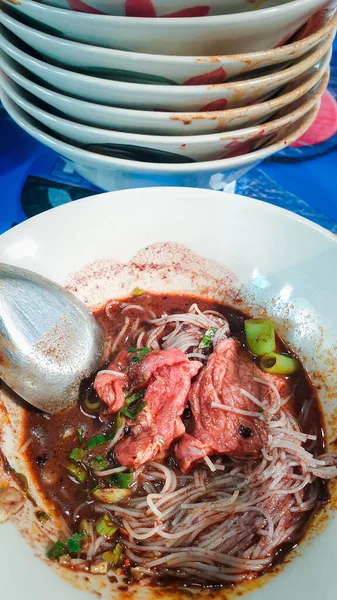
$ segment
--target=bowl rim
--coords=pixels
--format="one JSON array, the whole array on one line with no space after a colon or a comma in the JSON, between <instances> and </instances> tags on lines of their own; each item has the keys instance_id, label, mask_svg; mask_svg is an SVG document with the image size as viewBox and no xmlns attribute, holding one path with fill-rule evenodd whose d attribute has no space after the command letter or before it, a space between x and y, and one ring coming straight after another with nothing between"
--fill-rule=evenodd
<instances>
[{"instance_id":1,"label":"bowl rim","mask_svg":"<svg viewBox=\"0 0 337 600\"><path fill-rule=\"evenodd\" d=\"M183 144L188 147L191 144L200 145L206 142L220 142L233 138L238 139L256 134L263 130L263 135L261 139L266 135L273 133L279 128L289 126L295 123L309 112L321 98L328 85L330 68L328 67L321 79L317 83L317 88L314 92L310 89L306 94L311 95L293 111L288 114L263 123L262 124L221 133L203 134L188 136L155 135L134 133L114 130L73 121L69 118L53 114L42 108L35 105L32 101L28 100L20 94L21 88L6 74L4 80L2 77L2 86L8 96L20 107L31 116L37 120L40 120L33 113L40 114L47 119L63 124L67 127L71 126L76 130L84 132L89 130L93 134L110 133L120 138L120 142L124 141L130 143L136 139L140 142L161 143L174 146ZM287 118L291 115L297 115L288 123ZM281 109L280 112L291 107L291 104ZM303 96L293 102L298 102L303 99ZM265 132L269 128L273 131ZM16 91L16 86L20 89ZM29 107L28 111L25 107Z\"/></svg>"},{"instance_id":2,"label":"bowl rim","mask_svg":"<svg viewBox=\"0 0 337 600\"><path fill-rule=\"evenodd\" d=\"M309 128L314 121L319 111L319 102L301 119L302 123L295 127L293 123L294 130L290 134L271 145L242 156L233 158L182 164L150 163L143 163L138 161L107 157L100 154L91 152L62 141L51 135L40 130L40 128L30 122L32 118L15 104L2 88L1 93L1 100L5 109L17 124L36 139L53 149L59 154L64 155L75 163L82 158L86 162L90 162L93 167L93 159L101 164L102 168L120 168L127 172L154 174L174 174L209 173L217 170L221 171L225 164L227 168L239 168L260 161L296 140ZM75 156L75 158L69 158L69 154ZM24 113L23 117L20 113Z\"/></svg>"},{"instance_id":3,"label":"bowl rim","mask_svg":"<svg viewBox=\"0 0 337 600\"><path fill-rule=\"evenodd\" d=\"M111 56L128 56L140 61L145 60L151 61L155 60L164 63L177 63L177 65L187 63L196 63L200 62L205 63L216 64L214 59L224 60L243 61L258 60L264 58L271 59L274 55L278 57L284 56L286 57L295 49L303 45L310 45L311 42L319 41L329 34L332 29L337 25L337 4L330 9L324 8L319 9L309 20L313 18L318 14L327 10L333 13L330 19L323 28L320 28L309 36L296 40L290 44L277 47L277 48L254 52L229 55L193 56L158 55L103 47L64 38L60 38L49 33L38 30L31 26L16 20L13 16L4 12L0 12L0 21L14 21L15 25L22 29L27 29L40 38L44 38L47 42L51 40L70 49L78 47L79 51L84 45L89 51L101 53L111 53Z\"/></svg>"},{"instance_id":4,"label":"bowl rim","mask_svg":"<svg viewBox=\"0 0 337 600\"><path fill-rule=\"evenodd\" d=\"M18 6L30 5L42 14L48 12L55 15L73 20L79 19L91 23L96 22L97 23L105 21L121 25L123 23L128 22L130 26L140 26L145 25L153 29L157 27L161 30L168 26L176 25L177 29L182 28L187 29L194 28L198 29L207 24L211 26L221 22L231 25L243 20L245 14L250 22L258 22L265 19L273 19L281 14L287 14L290 10L296 12L297 9L306 6L314 8L317 0L290 0L290 1L278 6L241 13L225 15L220 15L192 18L169 18L161 19L141 17L131 17L108 15L101 15L76 12L38 3L33 0L21 0L18 4L12 0L4 0L5 4L9 4L20 12L25 12L19 9ZM325 0L326 4L330 0Z\"/></svg>"},{"instance_id":5,"label":"bowl rim","mask_svg":"<svg viewBox=\"0 0 337 600\"><path fill-rule=\"evenodd\" d=\"M275 73L268 74L233 82L227 82L219 84L188 86L179 85L175 86L167 85L158 85L117 81L80 73L71 69L60 67L52 64L41 58L36 58L27 52L17 47L7 36L2 34L3 43L0 39L0 45L7 54L8 50L17 55L33 65L45 71L50 71L65 79L69 79L89 85L98 85L106 90L114 88L126 94L141 92L151 95L156 91L160 96L168 96L175 100L193 95L195 99L204 94L209 94L209 100L212 100L211 92L241 91L253 85L261 86L272 82L281 84L290 77L297 77L304 73L323 57L331 45L334 37L332 33L306 54L296 59L295 63ZM10 36L15 35L10 32ZM300 74L297 73L300 68Z\"/></svg>"},{"instance_id":6,"label":"bowl rim","mask_svg":"<svg viewBox=\"0 0 337 600\"><path fill-rule=\"evenodd\" d=\"M225 109L220 111L210 111L206 113L201 111L183 112L172 112L162 113L128 108L114 107L72 97L61 91L56 91L43 85L30 80L24 75L7 63L5 67L19 79L27 81L32 86L50 94L60 97L62 101L80 103L80 106L86 105L88 109L92 107L106 111L113 111L117 114L127 114L137 119L141 116L148 117L150 112L153 122L165 122L173 119L182 121L187 120L199 120L202 115L203 120L207 114L207 120L220 120L226 113L227 119L233 119L242 112L242 108ZM323 76L328 66L328 60L326 60L320 69L310 75L303 74L301 77L307 77L307 81L303 82L297 87L287 90L294 83L288 83L280 90L280 94L271 99L245 107L245 112L247 116L256 114L259 115L262 108L266 108L271 112L282 108L294 101L299 97L298 93L302 94L302 90L305 88L304 94L315 86ZM0 65L5 61L9 60L20 67L19 62L5 53L0 58ZM311 80L315 80L314 82L310 87ZM44 82L45 85L50 85Z\"/></svg>"}]
</instances>

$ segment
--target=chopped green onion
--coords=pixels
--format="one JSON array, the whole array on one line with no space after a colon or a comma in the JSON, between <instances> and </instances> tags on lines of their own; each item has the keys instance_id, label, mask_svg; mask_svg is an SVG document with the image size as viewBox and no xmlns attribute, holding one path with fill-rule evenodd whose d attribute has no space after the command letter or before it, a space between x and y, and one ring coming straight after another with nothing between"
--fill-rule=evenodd
<instances>
[{"instance_id":1,"label":"chopped green onion","mask_svg":"<svg viewBox=\"0 0 337 600\"><path fill-rule=\"evenodd\" d=\"M89 494L93 494L95 491L99 489L99 485L97 485L89 491Z\"/></svg>"},{"instance_id":2,"label":"chopped green onion","mask_svg":"<svg viewBox=\"0 0 337 600\"><path fill-rule=\"evenodd\" d=\"M262 357L260 363L261 369L265 372L273 374L286 375L284 376L291 375L297 372L300 366L300 364L298 360L287 355L278 354L273 352L267 354Z\"/></svg>"},{"instance_id":3,"label":"chopped green onion","mask_svg":"<svg viewBox=\"0 0 337 600\"><path fill-rule=\"evenodd\" d=\"M274 352L276 347L274 323L271 319L257 318L253 318L244 321L247 346L250 351L253 354L257 356L262 356L267 353Z\"/></svg>"},{"instance_id":4,"label":"chopped green onion","mask_svg":"<svg viewBox=\"0 0 337 600\"><path fill-rule=\"evenodd\" d=\"M91 450L96 448L98 446L106 443L107 439L105 435L101 434L98 434L93 437L87 440L86 447L87 445L87 449Z\"/></svg>"},{"instance_id":5,"label":"chopped green onion","mask_svg":"<svg viewBox=\"0 0 337 600\"><path fill-rule=\"evenodd\" d=\"M13 472L19 480L20 486L23 492L32 502L35 507L36 503L30 491L27 477L22 473L13 470Z\"/></svg>"},{"instance_id":6,"label":"chopped green onion","mask_svg":"<svg viewBox=\"0 0 337 600\"><path fill-rule=\"evenodd\" d=\"M70 458L76 462L80 462L87 453L86 451L80 448L74 448L71 453L70 456Z\"/></svg>"},{"instance_id":7,"label":"chopped green onion","mask_svg":"<svg viewBox=\"0 0 337 600\"><path fill-rule=\"evenodd\" d=\"M135 419L137 415L141 412L146 405L147 403L143 401L141 401L134 405L128 409L124 407L120 411L121 414L131 419Z\"/></svg>"},{"instance_id":8,"label":"chopped green onion","mask_svg":"<svg viewBox=\"0 0 337 600\"><path fill-rule=\"evenodd\" d=\"M106 514L99 518L97 522L95 527L98 534L105 537L110 538L117 532L118 528L112 525L108 515Z\"/></svg>"},{"instance_id":9,"label":"chopped green onion","mask_svg":"<svg viewBox=\"0 0 337 600\"><path fill-rule=\"evenodd\" d=\"M103 471L107 469L110 465L109 461L100 457L96 457L90 462L90 466L93 470L98 471ZM101 460L98 459L101 458Z\"/></svg>"},{"instance_id":10,"label":"chopped green onion","mask_svg":"<svg viewBox=\"0 0 337 600\"><path fill-rule=\"evenodd\" d=\"M111 567L116 567L120 566L122 561L123 555L123 549L120 543L117 543L113 551L108 551L103 553L103 559L107 561Z\"/></svg>"},{"instance_id":11,"label":"chopped green onion","mask_svg":"<svg viewBox=\"0 0 337 600\"><path fill-rule=\"evenodd\" d=\"M48 513L44 511L37 511L36 514L36 516L39 522L43 524L47 522L47 521L51 519L51 515Z\"/></svg>"},{"instance_id":12,"label":"chopped green onion","mask_svg":"<svg viewBox=\"0 0 337 600\"><path fill-rule=\"evenodd\" d=\"M81 483L85 482L87 478L87 473L85 469L80 465L76 464L72 462L69 462L66 467L70 474L72 475Z\"/></svg>"},{"instance_id":13,"label":"chopped green onion","mask_svg":"<svg viewBox=\"0 0 337 600\"><path fill-rule=\"evenodd\" d=\"M145 394L145 390L139 390L133 394L125 397L125 406L127 407L133 404L137 401L144 398Z\"/></svg>"},{"instance_id":14,"label":"chopped green onion","mask_svg":"<svg viewBox=\"0 0 337 600\"><path fill-rule=\"evenodd\" d=\"M131 495L131 491L127 489L111 488L107 488L103 489L99 488L93 492L94 498L100 502L110 504L116 504L122 501L127 499Z\"/></svg>"},{"instance_id":15,"label":"chopped green onion","mask_svg":"<svg viewBox=\"0 0 337 600\"><path fill-rule=\"evenodd\" d=\"M205 333L199 344L198 349L203 349L211 347L212 343L212 341L217 330L216 327L210 327Z\"/></svg>"},{"instance_id":16,"label":"chopped green onion","mask_svg":"<svg viewBox=\"0 0 337 600\"><path fill-rule=\"evenodd\" d=\"M84 433L83 426L79 426L77 429L77 433L79 442L80 443L82 442L84 437Z\"/></svg>"},{"instance_id":17,"label":"chopped green onion","mask_svg":"<svg viewBox=\"0 0 337 600\"><path fill-rule=\"evenodd\" d=\"M165 441L163 437L161 436L159 436L158 440L161 445L165 445Z\"/></svg>"},{"instance_id":18,"label":"chopped green onion","mask_svg":"<svg viewBox=\"0 0 337 600\"><path fill-rule=\"evenodd\" d=\"M147 347L143 348L129 348L127 352L132 353L136 355L132 357L132 362L137 363L141 361L150 351L151 353L151 349Z\"/></svg>"},{"instance_id":19,"label":"chopped green onion","mask_svg":"<svg viewBox=\"0 0 337 600\"><path fill-rule=\"evenodd\" d=\"M86 536L86 534L83 530L82 532L73 534L68 540L66 543L69 552L78 554L81 550L81 543L80 543Z\"/></svg>"},{"instance_id":20,"label":"chopped green onion","mask_svg":"<svg viewBox=\"0 0 337 600\"><path fill-rule=\"evenodd\" d=\"M144 294L144 290L138 287L134 289L133 294L135 296L140 296Z\"/></svg>"},{"instance_id":21,"label":"chopped green onion","mask_svg":"<svg viewBox=\"0 0 337 600\"><path fill-rule=\"evenodd\" d=\"M132 482L133 478L133 473L131 472L124 473L120 472L122 473L115 473L110 476L111 477L106 478L106 481L119 488L124 489L129 488Z\"/></svg>"},{"instance_id":22,"label":"chopped green onion","mask_svg":"<svg viewBox=\"0 0 337 600\"><path fill-rule=\"evenodd\" d=\"M56 560L62 556L68 553L68 549L66 545L63 542L57 541L49 550L46 555L50 560Z\"/></svg>"}]
</instances>

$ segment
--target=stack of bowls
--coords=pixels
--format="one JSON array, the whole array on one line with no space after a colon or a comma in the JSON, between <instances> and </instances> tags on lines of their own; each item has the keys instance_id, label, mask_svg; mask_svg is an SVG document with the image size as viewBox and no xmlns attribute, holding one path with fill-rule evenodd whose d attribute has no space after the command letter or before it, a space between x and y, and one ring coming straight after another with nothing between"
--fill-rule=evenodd
<instances>
[{"instance_id":1,"label":"stack of bowls","mask_svg":"<svg viewBox=\"0 0 337 600\"><path fill-rule=\"evenodd\" d=\"M220 189L246 172L257 163L298 139L312 123L318 111L320 99L328 83L331 48L337 22L337 0L115 0L0 0L1 94L2 103L14 120L33 136L73 162L78 172L98 186L108 190L148 185L185 185Z\"/></svg>"}]
</instances>

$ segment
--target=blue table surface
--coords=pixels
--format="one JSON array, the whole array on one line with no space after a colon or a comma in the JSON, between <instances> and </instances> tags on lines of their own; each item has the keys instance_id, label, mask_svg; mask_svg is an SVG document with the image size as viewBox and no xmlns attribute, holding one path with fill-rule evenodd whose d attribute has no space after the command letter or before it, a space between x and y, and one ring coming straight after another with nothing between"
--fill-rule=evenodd
<instances>
[{"instance_id":1,"label":"blue table surface","mask_svg":"<svg viewBox=\"0 0 337 600\"><path fill-rule=\"evenodd\" d=\"M49 149L45 147L21 130L0 106L0 234L29 217L43 210L101 191L78 175L69 164ZM315 222L337 234L337 133L325 143L299 149L293 148L285 150L251 171L237 182L236 193L254 197L290 210ZM337 100L337 41L335 40L331 68L329 90Z\"/></svg>"}]
</instances>

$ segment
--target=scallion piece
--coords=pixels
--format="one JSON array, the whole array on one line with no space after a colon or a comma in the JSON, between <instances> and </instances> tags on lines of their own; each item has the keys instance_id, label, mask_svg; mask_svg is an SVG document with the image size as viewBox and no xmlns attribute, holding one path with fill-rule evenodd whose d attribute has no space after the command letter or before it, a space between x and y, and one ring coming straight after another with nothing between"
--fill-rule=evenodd
<instances>
[{"instance_id":1,"label":"scallion piece","mask_svg":"<svg viewBox=\"0 0 337 600\"><path fill-rule=\"evenodd\" d=\"M141 361L150 351L151 353L151 349L147 347L143 348L130 348L129 347L128 352L134 354L132 358L132 362L137 363Z\"/></svg>"},{"instance_id":2,"label":"scallion piece","mask_svg":"<svg viewBox=\"0 0 337 600\"><path fill-rule=\"evenodd\" d=\"M145 394L145 390L139 390L133 394L125 397L125 406L127 407L133 404L137 401L144 398Z\"/></svg>"},{"instance_id":3,"label":"scallion piece","mask_svg":"<svg viewBox=\"0 0 337 600\"><path fill-rule=\"evenodd\" d=\"M138 287L134 289L133 294L135 296L140 296L144 294L144 290Z\"/></svg>"},{"instance_id":4,"label":"scallion piece","mask_svg":"<svg viewBox=\"0 0 337 600\"><path fill-rule=\"evenodd\" d=\"M104 536L105 537L110 538L117 532L118 528L114 526L113 525L110 520L108 515L106 514L101 517L98 520L95 527L96 531L100 536Z\"/></svg>"},{"instance_id":5,"label":"scallion piece","mask_svg":"<svg viewBox=\"0 0 337 600\"><path fill-rule=\"evenodd\" d=\"M120 411L120 413L130 419L135 419L137 415L141 412L146 405L147 403L143 401L141 401L134 405L133 405L129 408L123 407Z\"/></svg>"},{"instance_id":6,"label":"scallion piece","mask_svg":"<svg viewBox=\"0 0 337 600\"><path fill-rule=\"evenodd\" d=\"M247 347L253 355L262 356L267 353L274 352L276 347L275 336L275 330L273 321L269 319L259 318L254 318L245 320L244 324L245 328Z\"/></svg>"},{"instance_id":7,"label":"scallion piece","mask_svg":"<svg viewBox=\"0 0 337 600\"><path fill-rule=\"evenodd\" d=\"M83 530L82 532L73 534L68 540L66 543L69 553L74 553L78 554L81 550L81 542L86 536L86 534Z\"/></svg>"},{"instance_id":8,"label":"scallion piece","mask_svg":"<svg viewBox=\"0 0 337 600\"><path fill-rule=\"evenodd\" d=\"M90 463L90 466L93 470L98 471L103 471L107 469L110 465L109 461L100 457L94 457Z\"/></svg>"},{"instance_id":9,"label":"scallion piece","mask_svg":"<svg viewBox=\"0 0 337 600\"><path fill-rule=\"evenodd\" d=\"M199 344L198 349L205 349L211 347L212 343L212 341L217 330L215 327L210 327L205 333Z\"/></svg>"},{"instance_id":10,"label":"scallion piece","mask_svg":"<svg viewBox=\"0 0 337 600\"><path fill-rule=\"evenodd\" d=\"M106 443L107 439L108 438L104 435L102 434L98 434L93 437L87 440L87 441L86 445L88 450L90 450L94 449L98 446Z\"/></svg>"},{"instance_id":11,"label":"scallion piece","mask_svg":"<svg viewBox=\"0 0 337 600\"><path fill-rule=\"evenodd\" d=\"M68 549L66 544L62 542L58 541L49 549L49 550L46 555L50 560L56 560L62 556L68 553Z\"/></svg>"},{"instance_id":12,"label":"scallion piece","mask_svg":"<svg viewBox=\"0 0 337 600\"><path fill-rule=\"evenodd\" d=\"M77 434L79 442L80 443L82 442L84 437L84 433L83 426L80 425L77 429Z\"/></svg>"},{"instance_id":13,"label":"scallion piece","mask_svg":"<svg viewBox=\"0 0 337 600\"><path fill-rule=\"evenodd\" d=\"M93 401L92 402L89 398L85 398L84 402L85 408L92 412L98 412L102 405L102 403L99 398Z\"/></svg>"},{"instance_id":14,"label":"scallion piece","mask_svg":"<svg viewBox=\"0 0 337 600\"><path fill-rule=\"evenodd\" d=\"M81 465L73 463L74 462L69 462L66 467L70 474L77 479L80 483L84 483L86 481L87 477L87 473L86 471Z\"/></svg>"},{"instance_id":15,"label":"scallion piece","mask_svg":"<svg viewBox=\"0 0 337 600\"><path fill-rule=\"evenodd\" d=\"M48 513L44 511L38 511L35 513L39 522L43 524L50 520L51 519L51 515Z\"/></svg>"},{"instance_id":16,"label":"scallion piece","mask_svg":"<svg viewBox=\"0 0 337 600\"><path fill-rule=\"evenodd\" d=\"M133 473L131 472L124 473L120 472L122 473L114 473L109 477L105 479L114 486L122 489L126 489L129 488L132 482L133 478Z\"/></svg>"},{"instance_id":17,"label":"scallion piece","mask_svg":"<svg viewBox=\"0 0 337 600\"><path fill-rule=\"evenodd\" d=\"M111 567L117 567L121 565L123 556L123 549L120 543L117 543L113 551L108 551L103 553L103 559L107 561Z\"/></svg>"},{"instance_id":18,"label":"scallion piece","mask_svg":"<svg viewBox=\"0 0 337 600\"><path fill-rule=\"evenodd\" d=\"M298 360L287 355L280 354L272 352L263 356L260 361L260 365L262 370L267 373L288 376L293 374L297 372L300 366L300 364Z\"/></svg>"},{"instance_id":19,"label":"scallion piece","mask_svg":"<svg viewBox=\"0 0 337 600\"><path fill-rule=\"evenodd\" d=\"M70 458L76 462L80 462L86 454L86 451L80 448L74 448L71 453L70 456Z\"/></svg>"}]
</instances>

